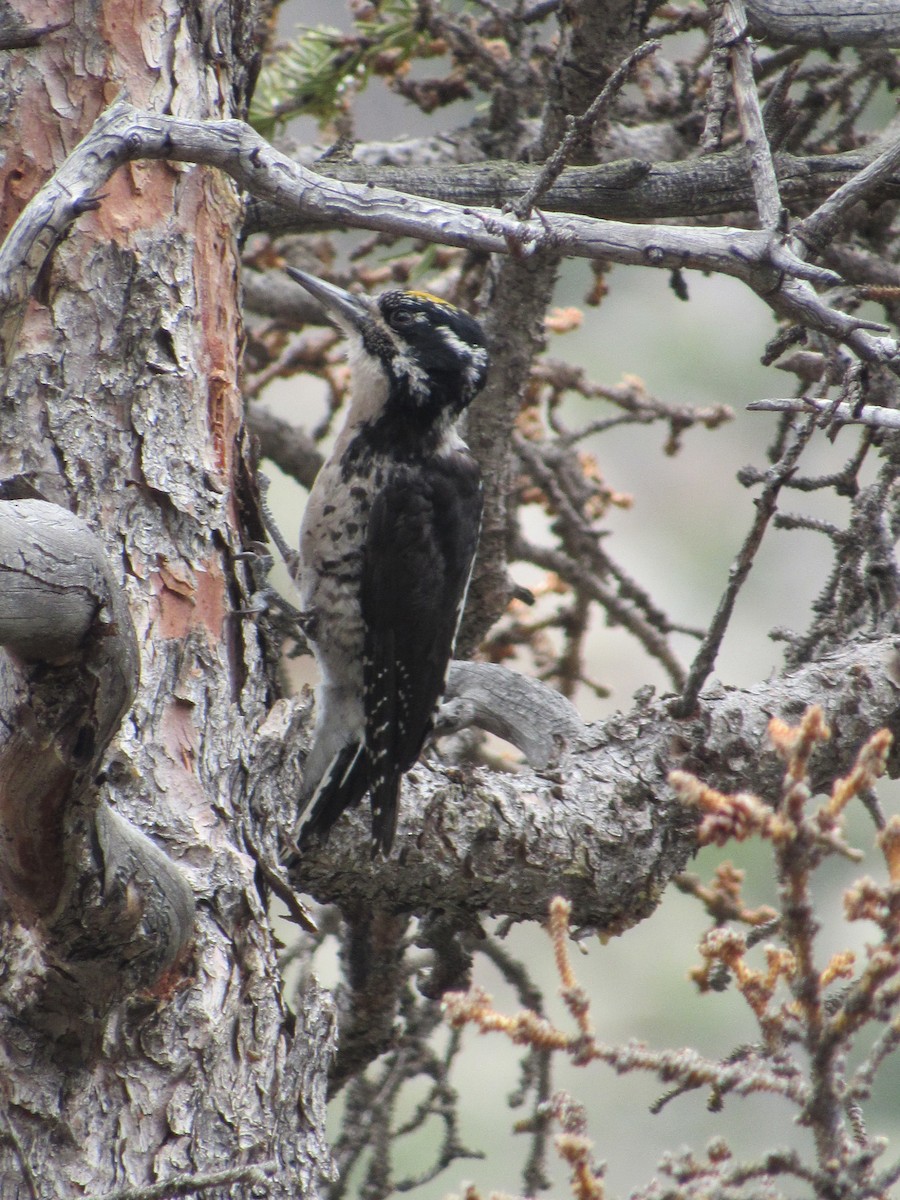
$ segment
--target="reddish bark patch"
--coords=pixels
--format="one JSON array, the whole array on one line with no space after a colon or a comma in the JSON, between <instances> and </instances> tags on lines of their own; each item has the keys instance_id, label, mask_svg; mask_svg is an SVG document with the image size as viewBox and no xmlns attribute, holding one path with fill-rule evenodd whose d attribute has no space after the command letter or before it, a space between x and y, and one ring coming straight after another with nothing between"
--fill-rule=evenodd
<instances>
[{"instance_id":1,"label":"reddish bark patch","mask_svg":"<svg viewBox=\"0 0 900 1200\"><path fill-rule=\"evenodd\" d=\"M208 635L211 643L218 644L222 637L225 614L225 582L220 564L212 557L202 563L204 569L193 572L180 565L167 562L161 563L153 578L158 608L157 630L163 638L184 639L192 629L203 628Z\"/></svg>"}]
</instances>

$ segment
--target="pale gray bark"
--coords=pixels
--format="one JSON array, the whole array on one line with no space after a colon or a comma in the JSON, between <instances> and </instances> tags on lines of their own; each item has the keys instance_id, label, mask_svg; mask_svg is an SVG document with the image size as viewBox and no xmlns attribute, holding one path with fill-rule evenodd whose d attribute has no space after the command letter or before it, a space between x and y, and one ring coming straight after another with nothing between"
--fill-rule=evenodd
<instances>
[{"instance_id":1,"label":"pale gray bark","mask_svg":"<svg viewBox=\"0 0 900 1200\"><path fill-rule=\"evenodd\" d=\"M86 1016L100 1014L138 988L150 988L176 962L193 934L194 902L186 877L154 843L111 807L94 782L98 768L137 690L138 648L127 604L106 564L101 544L78 518L52 504L27 500L0 502L0 644L11 653L0 658L0 877L5 899L22 923L33 931L52 965L42 1003Z\"/></svg>"},{"instance_id":2,"label":"pale gray bark","mask_svg":"<svg viewBox=\"0 0 900 1200\"><path fill-rule=\"evenodd\" d=\"M114 729L137 690L137 643L128 611L106 565L101 546L84 523L58 506L35 500L8 500L0 504L0 643L28 662L63 663L85 655L85 643L95 622L109 627L110 633L105 675L97 698L108 709L94 722L94 728Z\"/></svg>"},{"instance_id":3,"label":"pale gray bark","mask_svg":"<svg viewBox=\"0 0 900 1200\"><path fill-rule=\"evenodd\" d=\"M555 277L555 265L561 253L666 269L697 268L736 276L759 293L777 314L845 342L864 360L900 372L898 344L883 327L829 306L810 285L839 283L837 274L808 263L796 251L801 246L782 237L771 221L763 230L636 225L549 214L523 221L497 210L480 210L388 192L380 188L327 180L276 151L245 125L235 121L198 123L141 113L120 101L99 120L93 130L18 219L0 255L0 299L7 298L0 336L7 348L12 344L30 287L51 249L117 167L133 159L162 157L218 165L256 195L298 213L377 230L504 253L483 299L495 364L487 388L473 408L469 438L477 456L491 464L482 537L482 569L474 580L462 646L471 646L502 611L510 594L505 570L506 500L511 478L511 457L503 452L503 431L509 428L531 359L541 344L540 318ZM866 169L873 189L881 182L883 161L894 161L891 145ZM852 182L829 199L829 210L841 210L843 190L855 201L864 192ZM780 205L774 168L766 173L773 210ZM751 178L759 201L759 174L751 159Z\"/></svg>"},{"instance_id":4,"label":"pale gray bark","mask_svg":"<svg viewBox=\"0 0 900 1200\"><path fill-rule=\"evenodd\" d=\"M745 0L754 31L764 33L775 40L816 47L883 45L896 45L900 40L900 4L895 0L819 0L813 3L800 3L796 0Z\"/></svg>"},{"instance_id":5,"label":"pale gray bark","mask_svg":"<svg viewBox=\"0 0 900 1200\"><path fill-rule=\"evenodd\" d=\"M426 916L434 908L454 915L462 928L484 912L541 921L553 896L562 890L573 903L573 920L580 926L616 933L651 912L666 881L683 868L696 849L694 814L683 810L666 780L671 769L689 770L720 791L753 791L763 796L778 795L784 766L768 747L767 728L772 715L795 721L810 704L822 704L833 736L813 758L813 787L821 787L849 769L862 742L880 725L896 737L888 771L900 773L900 643L893 637L859 644L806 667L745 690L711 686L688 719L671 716L669 699L648 700L633 711L579 731L574 719L561 715L557 705L539 700L540 685L530 692L529 704L538 711L532 727L557 740L558 763L540 771L524 767L507 775L480 767L453 767L427 756L404 783L395 862L370 858L366 810L344 819L324 848L306 853L291 870L298 889L343 906ZM260 730L255 756L266 768L258 777L253 808L272 829L285 828L303 771L299 756L290 752L308 715L302 702L280 701ZM503 671L491 680L492 725L521 723L522 685Z\"/></svg>"},{"instance_id":6,"label":"pale gray bark","mask_svg":"<svg viewBox=\"0 0 900 1200\"><path fill-rule=\"evenodd\" d=\"M489 663L456 661L450 664L445 691L435 725L435 736L443 737L473 725L507 741L522 751L528 765L535 769L545 769L558 763L561 757L584 737L586 728L576 708L564 696L534 679Z\"/></svg>"},{"instance_id":7,"label":"pale gray bark","mask_svg":"<svg viewBox=\"0 0 900 1200\"><path fill-rule=\"evenodd\" d=\"M634 158L588 166L569 166L541 199L540 207L547 212L564 212L598 218L651 221L733 213L753 209L754 197L746 154L738 150L719 155L668 162ZM381 187L463 205L490 206L515 205L537 178L539 168L533 165L492 161L438 166L369 164L367 147L359 147L360 161L316 162L315 169L325 177L359 183L369 181ZM869 164L873 152L867 148L856 151L803 157L787 153L774 155L781 193L788 203L823 199ZM255 202L248 206L247 231L265 230L273 233L299 231L308 226L282 207ZM898 185L894 179L885 186L885 194L896 196Z\"/></svg>"},{"instance_id":8,"label":"pale gray bark","mask_svg":"<svg viewBox=\"0 0 900 1200\"><path fill-rule=\"evenodd\" d=\"M748 409L754 411L770 411L802 414L815 411L821 414L825 425L861 424L892 431L900 431L900 412L894 409L868 405L854 406L848 403L835 403L826 399L818 400L811 398L783 398L759 400L748 405Z\"/></svg>"},{"instance_id":9,"label":"pale gray bark","mask_svg":"<svg viewBox=\"0 0 900 1200\"><path fill-rule=\"evenodd\" d=\"M0 299L4 313L0 336L8 354L29 292L48 254L118 165L141 158L198 162L220 167L254 194L300 214L329 215L334 224L362 227L477 249L526 256L563 250L569 255L666 269L683 268L717 271L745 281L778 312L847 342L862 358L896 367L896 340L867 333L869 323L829 308L808 284L838 284L838 275L803 261L771 230L638 225L553 214L522 221L493 210L477 210L327 179L291 161L238 121L197 123L141 113L120 100L97 123L92 132L18 219L0 255Z\"/></svg>"},{"instance_id":10,"label":"pale gray bark","mask_svg":"<svg viewBox=\"0 0 900 1200\"><path fill-rule=\"evenodd\" d=\"M108 607L96 608L83 582L42 648L40 627L19 622L11 635L29 655L65 655L81 619L91 618L87 640L68 661L29 664L0 650L10 738L26 778L4 778L3 809L11 805L42 853L27 858L29 908L4 881L0 970L0 1198L100 1195L199 1175L215 1198L256 1196L263 1177L268 1195L313 1197L331 1170L324 1130L324 1084L335 1041L330 997L311 989L295 1019L282 1000L277 954L253 858L245 840L246 754L271 699L271 676L254 620L241 615L254 585L242 554L241 510L251 510L237 377L241 328L237 301L239 199L220 173L153 165L113 179L100 209L86 208L39 278L28 276L0 389L0 477L16 496L42 496L84 521L102 545ZM143 104L196 119L237 114L259 44L262 13L250 1L228 7L66 10L66 30L23 53L0 56L0 168L5 227L78 143L108 99L124 87ZM95 663L116 647L109 615L121 598L128 605L140 664L140 684L118 732L138 674L94 678ZM80 579L78 555L66 552L51 572L49 603L59 604L53 581ZM13 847L4 842L0 857L9 872ZM46 225L44 251L62 230ZM39 571L29 553L30 596ZM90 555L80 565L90 577L97 565ZM16 4L29 24L28 1ZM115 22L115 45L103 40Z\"/></svg>"},{"instance_id":11,"label":"pale gray bark","mask_svg":"<svg viewBox=\"0 0 900 1200\"><path fill-rule=\"evenodd\" d=\"M494 206L503 197L423 199L356 180L339 181L289 160L236 120L252 69L259 14L240 4L227 12L161 13L129 49L164 46L129 85L135 103L117 102L95 121L124 68L91 27L61 46L72 81L86 56L104 87L66 100L68 119L57 126L59 95L39 111L48 128L46 160L32 162L28 120L51 72L47 62L18 60L11 72L4 184L26 204L0 255L4 372L0 432L1 474L77 512L103 541L107 590L95 605L90 587L67 596L51 630L0 604L6 642L50 669L2 661L17 713L7 724L13 745L28 731L25 689L70 675L58 702L90 712L95 740L86 755L76 733L63 748L54 804L78 795L73 825L41 827L57 858L29 863L28 901L1 944L0 1029L4 1085L0 1099L0 1198L105 1192L198 1174L213 1195L313 1195L332 1170L324 1134L325 1081L336 1038L331 998L310 985L295 1019L284 1006L261 878L276 882L300 784L310 711L307 701L274 701L271 665L249 610L258 583L243 556L244 530L258 522L252 477L239 425L236 232L243 212L231 180L300 221L386 231L508 256L489 278L489 330L498 368L492 403L473 413L473 443L499 464L485 545L498 567L482 599L473 593L476 630L505 597L504 490L511 485L506 439L541 333L539 323L562 254L649 266L725 271L757 290L777 312L847 344L863 359L897 369L898 342L828 304L811 286L840 283L837 274L812 265L774 227L780 173L741 155L715 160L736 207L758 202L770 228L629 225L570 214L518 220ZM777 789L781 766L765 749L766 721L823 702L834 736L815 762L817 784L848 767L860 743L880 724L900 735L900 675L895 638L882 635L743 693L711 689L682 720L660 699L587 731L558 706L540 722L522 723L522 700L492 683L487 701L470 692L455 720L479 719L516 738L533 765L511 774L426 760L407 776L396 858L371 861L363 812L343 821L328 845L292 868L297 886L350 912L377 912L389 925L441 911L450 936L489 913L543 920L551 895L566 892L580 926L615 932L646 916L695 847L694 822L666 785L670 767L690 768L719 788ZM599 82L581 68L602 43L610 68L635 45L649 5L569 4L542 136L549 148L567 113L584 110ZM117 734L130 687L110 687L104 718L78 693L93 631L124 596L137 634L142 683ZM605 173L606 187L658 188L644 203L684 205L713 178L706 165L684 168L680 198L666 202L667 170L637 163ZM28 780L8 789L30 834L30 796L45 797L56 750L41 761L27 746ZM820 222L895 185L883 158L874 175L832 200ZM87 1007L83 993L98 948L129 961ZM857 167L845 156L799 167L804 196L822 194L804 175L836 168L841 185ZM62 1010L58 975L77 954L81 1004ZM390 1034L394 997L386 998L376 1041ZM80 913L107 921L101 938ZM3 892L17 909L18 877ZM55 716L43 728L73 728ZM193 941L183 945L193 907Z\"/></svg>"}]
</instances>

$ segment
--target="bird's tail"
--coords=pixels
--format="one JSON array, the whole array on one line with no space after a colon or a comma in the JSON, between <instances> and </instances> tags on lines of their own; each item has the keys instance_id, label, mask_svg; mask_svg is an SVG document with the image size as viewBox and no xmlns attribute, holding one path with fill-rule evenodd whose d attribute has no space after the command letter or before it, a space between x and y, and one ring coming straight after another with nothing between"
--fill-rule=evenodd
<instances>
[{"instance_id":1,"label":"bird's tail","mask_svg":"<svg viewBox=\"0 0 900 1200\"><path fill-rule=\"evenodd\" d=\"M386 858L391 850L397 826L399 809L399 797L402 775L402 771L396 770L373 777L371 786L372 832L372 858L380 850Z\"/></svg>"},{"instance_id":2,"label":"bird's tail","mask_svg":"<svg viewBox=\"0 0 900 1200\"><path fill-rule=\"evenodd\" d=\"M346 744L335 754L314 791L307 797L301 799L294 835L297 846L301 850L315 840L323 843L332 827L344 812L360 802L368 789L368 766L363 742Z\"/></svg>"}]
</instances>

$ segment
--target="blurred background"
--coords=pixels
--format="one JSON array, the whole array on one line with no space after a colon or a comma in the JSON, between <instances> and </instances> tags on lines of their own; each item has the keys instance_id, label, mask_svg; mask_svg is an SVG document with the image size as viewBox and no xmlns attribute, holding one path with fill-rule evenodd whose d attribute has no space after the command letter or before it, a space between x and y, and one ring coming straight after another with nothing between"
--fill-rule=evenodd
<instances>
[{"instance_id":1,"label":"blurred background","mask_svg":"<svg viewBox=\"0 0 900 1200\"><path fill-rule=\"evenodd\" d=\"M772 313L738 282L686 272L689 300L678 300L664 271L616 267L607 276L609 291L598 308L583 305L594 281L586 263L571 261L561 271L555 302L583 309L582 326L564 335L548 335L547 353L582 367L590 379L609 386L638 375L650 393L670 405L730 405L735 418L714 431L688 430L680 454L664 455L664 426L625 426L587 444L610 487L633 497L630 509L612 508L603 521L615 559L681 624L706 628L753 516L753 495L734 478L745 464L764 469L777 418L771 414L745 412L749 401L792 394L793 378L759 363L765 345L777 330ZM576 973L590 996L597 1037L612 1044L637 1039L654 1048L689 1046L715 1059L757 1036L756 1024L734 990L700 996L687 971L699 963L696 942L709 923L698 902L670 888L650 920L605 944L594 938L573 949ZM602 1065L573 1069L558 1062L556 1082L586 1106L597 1159L606 1161L609 1195L621 1197L649 1182L663 1153L690 1147L700 1155L715 1136L725 1135L736 1154L754 1157L768 1150L804 1144L805 1132L793 1123L794 1110L776 1096L728 1101L722 1113L708 1113L703 1091L674 1099L656 1116L648 1108L666 1089L650 1076L618 1076ZM815 532L770 530L739 599L714 675L734 688L753 685L780 667L781 649L768 635L775 625L803 630L832 563L830 543ZM529 1140L512 1132L515 1121L528 1115L505 1102L519 1083L516 1052L499 1034L481 1038L468 1030L451 1078L460 1092L461 1141L485 1158L455 1163L437 1179L412 1194L432 1197L461 1192L467 1180L484 1190L518 1194ZM596 619L591 630L586 674L609 691L606 697L584 687L573 697L586 721L631 708L633 692L648 685L666 691L665 675L625 631ZM868 855L863 866L833 859L819 874L822 967L830 953L848 947L861 952L874 931L842 921L842 892L859 874L884 874L869 816L853 811L849 840ZM421 134L469 119L461 104L426 117L374 79L357 105L356 136L362 141ZM550 940L538 927L518 926L506 938L507 951L522 960L545 995L549 1015L567 1030L572 1024L559 999ZM745 897L750 904L775 903L770 857L765 848L745 845L702 851L693 867L706 880L724 858L747 870ZM261 403L308 430L324 415L324 387L316 380L271 384ZM885 1069L870 1114L871 1129L900 1142L900 1067ZM346 23L345 7L326 0L295 0L281 7L280 33L291 38L297 25ZM285 534L295 543L306 493L265 462L273 482L270 498ZM833 445L822 432L803 457L804 474L828 473L847 459L858 434L844 428ZM828 491L805 496L792 493L783 507L843 524L848 506ZM414 1175L429 1162L440 1138L437 1124L403 1144L397 1173ZM519 1004L496 970L478 956L476 978L503 1012L515 1012ZM570 428L608 414L606 402L572 399L564 415ZM294 121L285 133L296 144L326 145L312 120ZM322 984L337 983L337 958L324 946L315 965ZM551 1151L552 1196L568 1195L566 1170ZM897 811L900 789L887 783L878 793L887 812ZM677 634L673 643L688 664L697 643ZM298 682L315 680L311 659L300 661ZM541 514L536 511L531 535L539 541ZM522 572L518 581L532 587L536 575ZM410 1089L409 1112L423 1096ZM352 1179L346 1195L358 1194Z\"/></svg>"}]
</instances>

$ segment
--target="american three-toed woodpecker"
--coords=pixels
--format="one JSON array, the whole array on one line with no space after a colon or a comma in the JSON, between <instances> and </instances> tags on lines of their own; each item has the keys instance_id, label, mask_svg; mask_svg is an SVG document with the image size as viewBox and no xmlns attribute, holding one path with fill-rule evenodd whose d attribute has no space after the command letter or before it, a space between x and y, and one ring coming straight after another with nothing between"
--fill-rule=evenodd
<instances>
[{"instance_id":1,"label":"american three-toed woodpecker","mask_svg":"<svg viewBox=\"0 0 900 1200\"><path fill-rule=\"evenodd\" d=\"M353 294L289 267L289 274L319 300L349 339L352 388L347 420L310 493L301 528L298 582L305 630L321 671L314 742L305 766L297 834L301 848L311 837L323 838L343 812L371 793L373 850L389 853L395 832L401 777L419 757L442 692L471 573L481 523L482 491L479 470L456 429L457 420L485 382L488 360L482 329L470 315L428 293L391 291L375 300Z\"/></svg>"}]
</instances>

